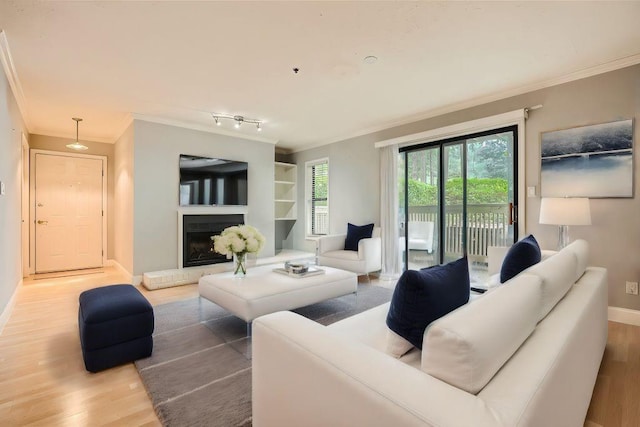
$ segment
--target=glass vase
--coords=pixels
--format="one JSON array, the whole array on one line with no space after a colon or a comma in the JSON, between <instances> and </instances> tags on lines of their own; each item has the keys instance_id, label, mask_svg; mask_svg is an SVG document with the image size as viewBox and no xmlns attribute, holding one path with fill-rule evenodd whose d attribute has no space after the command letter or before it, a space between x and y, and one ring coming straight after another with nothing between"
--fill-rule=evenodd
<instances>
[{"instance_id":1,"label":"glass vase","mask_svg":"<svg viewBox=\"0 0 640 427\"><path fill-rule=\"evenodd\" d=\"M246 253L234 253L233 257L234 263L234 277L243 277L246 275L247 267L246 269L247 264L247 260Z\"/></svg>"}]
</instances>

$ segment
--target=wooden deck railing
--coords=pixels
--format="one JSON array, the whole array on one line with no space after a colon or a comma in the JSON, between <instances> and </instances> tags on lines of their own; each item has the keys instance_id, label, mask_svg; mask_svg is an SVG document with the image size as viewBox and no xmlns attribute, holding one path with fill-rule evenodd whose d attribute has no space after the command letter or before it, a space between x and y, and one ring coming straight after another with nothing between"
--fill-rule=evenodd
<instances>
[{"instance_id":1,"label":"wooden deck railing","mask_svg":"<svg viewBox=\"0 0 640 427\"><path fill-rule=\"evenodd\" d=\"M477 205L469 205L467 209L467 252L470 257L487 257L487 246L508 246L508 232L509 206L505 204L479 204ZM462 236L463 224L462 206L458 205L446 206L444 223L445 227L445 245L444 254L459 254L463 252ZM411 206L409 210L409 221L430 221L435 223L434 244L437 247L439 229L438 224L439 211L437 206Z\"/></svg>"},{"instance_id":2,"label":"wooden deck railing","mask_svg":"<svg viewBox=\"0 0 640 427\"><path fill-rule=\"evenodd\" d=\"M467 213L467 253L470 257L477 258L487 257L487 246L508 246L508 232L509 206L505 204L478 204L468 206ZM463 226L462 205L453 205L446 208L445 217L445 246L444 250L445 256L463 253L462 234ZM437 248L439 228L438 223L439 212L437 206L411 206L409 210L409 221L429 221L434 223L434 248ZM316 230L321 234L328 233L328 209L324 207L316 207Z\"/></svg>"}]
</instances>

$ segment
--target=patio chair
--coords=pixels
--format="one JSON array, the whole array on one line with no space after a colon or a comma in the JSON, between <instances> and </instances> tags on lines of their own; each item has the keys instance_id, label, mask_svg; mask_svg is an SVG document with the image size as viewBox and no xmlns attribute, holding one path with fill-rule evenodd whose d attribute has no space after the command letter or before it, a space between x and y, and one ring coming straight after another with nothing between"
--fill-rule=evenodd
<instances>
[{"instance_id":1,"label":"patio chair","mask_svg":"<svg viewBox=\"0 0 640 427\"><path fill-rule=\"evenodd\" d=\"M433 253L433 244L434 222L428 221L408 221L408 250L414 250L425 251L429 253Z\"/></svg>"}]
</instances>

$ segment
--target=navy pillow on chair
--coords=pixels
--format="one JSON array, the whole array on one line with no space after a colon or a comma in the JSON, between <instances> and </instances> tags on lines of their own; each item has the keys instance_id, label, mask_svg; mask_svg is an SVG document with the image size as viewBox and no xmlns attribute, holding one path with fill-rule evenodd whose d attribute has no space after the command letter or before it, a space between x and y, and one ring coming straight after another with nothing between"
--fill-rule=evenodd
<instances>
[{"instance_id":1,"label":"navy pillow on chair","mask_svg":"<svg viewBox=\"0 0 640 427\"><path fill-rule=\"evenodd\" d=\"M430 323L468 302L470 293L470 283L467 256L448 264L435 266L419 270L408 270L403 273L396 286L392 299L386 321L388 327L394 332L404 338L416 347L422 349L424 331Z\"/></svg>"},{"instance_id":2,"label":"navy pillow on chair","mask_svg":"<svg viewBox=\"0 0 640 427\"><path fill-rule=\"evenodd\" d=\"M525 238L517 242L510 248L505 257L500 272L500 282L503 283L514 277L524 270L531 266L541 261L541 251L538 243L532 234Z\"/></svg>"},{"instance_id":3,"label":"navy pillow on chair","mask_svg":"<svg viewBox=\"0 0 640 427\"><path fill-rule=\"evenodd\" d=\"M345 243L344 249L347 250L358 251L358 243L361 239L366 238L371 238L374 226L373 223L361 226L358 226L348 223L348 228Z\"/></svg>"}]
</instances>

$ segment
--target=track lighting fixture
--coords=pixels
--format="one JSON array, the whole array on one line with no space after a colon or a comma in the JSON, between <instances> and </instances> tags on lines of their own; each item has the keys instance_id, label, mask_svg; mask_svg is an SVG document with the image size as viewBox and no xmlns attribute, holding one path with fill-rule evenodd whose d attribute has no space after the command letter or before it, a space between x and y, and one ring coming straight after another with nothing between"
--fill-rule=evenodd
<instances>
[{"instance_id":1,"label":"track lighting fixture","mask_svg":"<svg viewBox=\"0 0 640 427\"><path fill-rule=\"evenodd\" d=\"M262 131L262 121L260 120L247 118L243 116L239 115L220 114L216 113L211 113L216 125L221 126L221 119L229 119L234 121L234 128L239 129L243 123L247 123L256 125L257 131Z\"/></svg>"},{"instance_id":2,"label":"track lighting fixture","mask_svg":"<svg viewBox=\"0 0 640 427\"><path fill-rule=\"evenodd\" d=\"M78 128L79 122L83 120L82 118L72 118L72 120L76 121L76 139L74 143L67 144L66 147L72 149L80 151L81 150L87 150L88 148L87 146L80 143L78 137Z\"/></svg>"}]
</instances>

